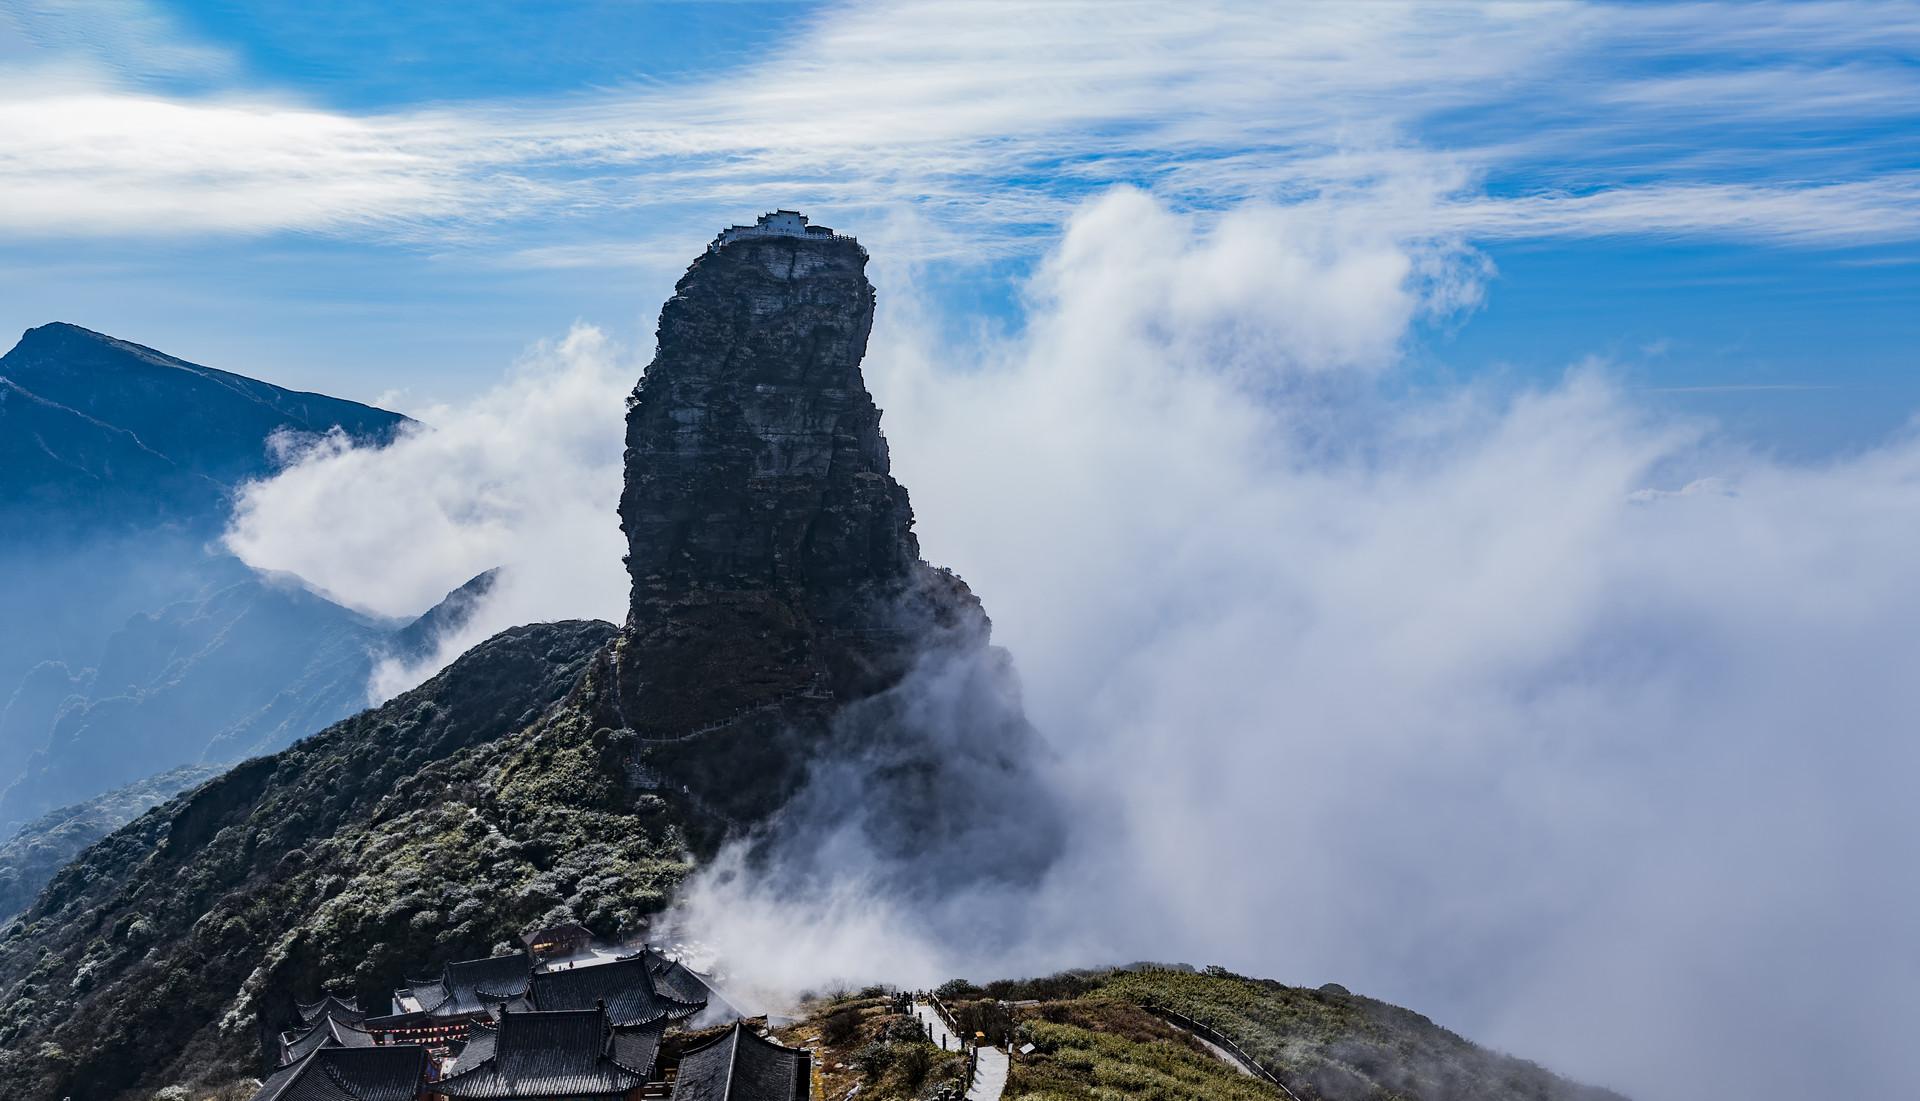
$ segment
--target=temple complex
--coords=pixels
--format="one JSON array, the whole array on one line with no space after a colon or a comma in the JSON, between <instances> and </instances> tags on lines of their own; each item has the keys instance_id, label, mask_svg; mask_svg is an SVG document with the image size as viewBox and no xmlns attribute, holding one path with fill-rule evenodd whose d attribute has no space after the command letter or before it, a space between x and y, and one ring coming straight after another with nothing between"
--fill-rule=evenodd
<instances>
[{"instance_id":1,"label":"temple complex","mask_svg":"<svg viewBox=\"0 0 1920 1101\"><path fill-rule=\"evenodd\" d=\"M390 1014L369 1017L355 1000L324 993L314 1002L296 1004L297 1020L278 1036L277 1065L263 1082L253 1101L461 1101L465 1099L709 1101L809 1101L813 1068L809 1051L786 1047L750 1028L702 975L652 947L621 955L618 949L595 947L586 930L558 926L523 936L526 951L443 964L435 977L412 980L392 993ZM708 1019L733 1022L722 1034L688 1033L690 1023Z\"/></svg>"},{"instance_id":2,"label":"temple complex","mask_svg":"<svg viewBox=\"0 0 1920 1101\"><path fill-rule=\"evenodd\" d=\"M409 986L395 991L392 1005L395 1014L419 1013L438 1018L463 1017L484 1014L487 1002L517 997L526 991L532 971L532 960L526 952L518 952L501 956L445 964L441 975L429 979L411 980Z\"/></svg>"}]
</instances>

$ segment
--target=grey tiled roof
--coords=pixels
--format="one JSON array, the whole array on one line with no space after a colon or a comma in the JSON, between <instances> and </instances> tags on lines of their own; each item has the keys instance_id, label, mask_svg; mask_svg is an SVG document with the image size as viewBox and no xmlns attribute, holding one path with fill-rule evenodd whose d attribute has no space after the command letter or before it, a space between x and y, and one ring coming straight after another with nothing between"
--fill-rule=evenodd
<instances>
[{"instance_id":1,"label":"grey tiled roof","mask_svg":"<svg viewBox=\"0 0 1920 1101\"><path fill-rule=\"evenodd\" d=\"M304 1058L325 1044L328 1037L325 1020L308 1025L304 1030L282 1033L280 1039L280 1064L284 1066Z\"/></svg>"},{"instance_id":2,"label":"grey tiled roof","mask_svg":"<svg viewBox=\"0 0 1920 1101\"><path fill-rule=\"evenodd\" d=\"M481 992L486 992L496 1000L513 997L526 991L531 962L526 952L514 952L506 955L447 964L439 978L416 980L396 991L396 995L413 997L418 1000L421 1011L440 1017L483 1013L487 1006Z\"/></svg>"},{"instance_id":3,"label":"grey tiled roof","mask_svg":"<svg viewBox=\"0 0 1920 1101\"><path fill-rule=\"evenodd\" d=\"M327 993L319 1002L298 1005L297 1009L303 1022L310 1024L323 1015L350 1017L355 1020L363 1019L367 1015L361 1012L356 1000L343 999Z\"/></svg>"},{"instance_id":4,"label":"grey tiled roof","mask_svg":"<svg viewBox=\"0 0 1920 1101\"><path fill-rule=\"evenodd\" d=\"M325 1016L315 1020L304 1029L281 1033L281 1065L295 1062L324 1047L364 1047L373 1045L373 1038L356 1024L366 1019L356 1011L344 1011L334 1007Z\"/></svg>"},{"instance_id":5,"label":"grey tiled roof","mask_svg":"<svg viewBox=\"0 0 1920 1101\"><path fill-rule=\"evenodd\" d=\"M477 1026L467 1048L456 1062L455 1071L435 1084L436 1091L453 1098L617 1097L644 1084L651 1070L651 1055L657 1048L657 1035L650 1049L645 1040L611 1029L605 1012L597 1009L584 1011L505 1013L491 1026ZM647 1058L646 1066L629 1066L627 1059Z\"/></svg>"},{"instance_id":6,"label":"grey tiled roof","mask_svg":"<svg viewBox=\"0 0 1920 1101\"><path fill-rule=\"evenodd\" d=\"M538 973L532 977L529 995L534 1007L545 1011L590 1009L603 1004L613 1025L638 1025L691 1016L705 1006L704 998L696 1002L664 995L656 988L646 960L638 956L567 970Z\"/></svg>"},{"instance_id":7,"label":"grey tiled roof","mask_svg":"<svg viewBox=\"0 0 1920 1101\"><path fill-rule=\"evenodd\" d=\"M413 1101L420 1088L426 1066L426 1049L411 1044L377 1047L324 1047L268 1076L252 1101Z\"/></svg>"},{"instance_id":8,"label":"grey tiled roof","mask_svg":"<svg viewBox=\"0 0 1920 1101\"><path fill-rule=\"evenodd\" d=\"M699 975L678 962L651 948L646 948L643 954L655 986L662 994L685 1003L723 1009L735 1016L741 1015Z\"/></svg>"},{"instance_id":9,"label":"grey tiled roof","mask_svg":"<svg viewBox=\"0 0 1920 1101\"><path fill-rule=\"evenodd\" d=\"M683 1054L672 1094L673 1101L807 1101L810 1095L811 1057L807 1051L788 1047L762 1037L738 1022L725 1034Z\"/></svg>"},{"instance_id":10,"label":"grey tiled roof","mask_svg":"<svg viewBox=\"0 0 1920 1101\"><path fill-rule=\"evenodd\" d=\"M498 1031L487 1022L478 1022L471 1028L465 1045L447 1074L452 1075L466 1072L493 1058Z\"/></svg>"},{"instance_id":11,"label":"grey tiled roof","mask_svg":"<svg viewBox=\"0 0 1920 1101\"><path fill-rule=\"evenodd\" d=\"M488 1009L489 1013L495 1016L502 1012L526 1012L538 1008L529 998L530 991L509 996L496 994L482 990L477 992L479 998Z\"/></svg>"},{"instance_id":12,"label":"grey tiled roof","mask_svg":"<svg viewBox=\"0 0 1920 1101\"><path fill-rule=\"evenodd\" d=\"M664 1032L663 1025L651 1025L635 1027L616 1027L613 1031L610 1055L613 1061L622 1067L650 1080L653 1076Z\"/></svg>"}]
</instances>

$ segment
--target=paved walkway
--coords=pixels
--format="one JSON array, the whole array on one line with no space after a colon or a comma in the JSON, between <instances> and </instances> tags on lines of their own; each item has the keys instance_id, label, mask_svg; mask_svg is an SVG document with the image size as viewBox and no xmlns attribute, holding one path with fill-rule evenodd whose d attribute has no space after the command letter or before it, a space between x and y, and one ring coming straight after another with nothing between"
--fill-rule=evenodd
<instances>
[{"instance_id":1,"label":"paved walkway","mask_svg":"<svg viewBox=\"0 0 1920 1101\"><path fill-rule=\"evenodd\" d=\"M977 1067L974 1079L965 1097L969 1101L998 1101L1005 1089L1009 1072L1009 1054L997 1048L983 1046L978 1049ZM943 1042L945 1049L952 1052L961 1050L960 1042L934 1008L929 1004L916 999L913 1004L913 1011L916 1017L930 1027L933 1040L937 1045Z\"/></svg>"}]
</instances>

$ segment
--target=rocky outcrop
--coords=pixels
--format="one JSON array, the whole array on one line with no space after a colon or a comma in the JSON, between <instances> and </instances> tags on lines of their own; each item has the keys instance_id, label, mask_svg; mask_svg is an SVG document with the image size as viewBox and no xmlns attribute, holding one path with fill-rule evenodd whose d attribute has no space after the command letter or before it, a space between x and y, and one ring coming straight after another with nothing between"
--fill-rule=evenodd
<instances>
[{"instance_id":1,"label":"rocky outcrop","mask_svg":"<svg viewBox=\"0 0 1920 1101\"><path fill-rule=\"evenodd\" d=\"M621 521L629 543L631 608L616 654L617 722L650 740L641 772L687 800L686 817L723 835L777 820L759 841L767 868L798 893L845 871L812 863L823 833L847 831L877 859L877 875L936 890L928 875L1032 876L1056 856L1063 831L1037 773L1045 748L1024 715L1008 656L989 645L990 621L964 581L921 560L908 493L892 476L880 414L860 372L876 305L864 249L852 239L814 230L725 234L689 267L660 316L658 351L630 402Z\"/></svg>"},{"instance_id":2,"label":"rocky outcrop","mask_svg":"<svg viewBox=\"0 0 1920 1101\"><path fill-rule=\"evenodd\" d=\"M656 356L634 394L628 418L625 489L619 511L629 547L632 600L619 660L622 718L637 730L670 736L763 708L815 716L883 689L901 678L928 631L958 632L984 644L988 622L962 581L921 561L907 491L892 478L878 411L860 373L876 302L863 248L847 237L816 235L744 237L715 246L693 263L661 313Z\"/></svg>"}]
</instances>

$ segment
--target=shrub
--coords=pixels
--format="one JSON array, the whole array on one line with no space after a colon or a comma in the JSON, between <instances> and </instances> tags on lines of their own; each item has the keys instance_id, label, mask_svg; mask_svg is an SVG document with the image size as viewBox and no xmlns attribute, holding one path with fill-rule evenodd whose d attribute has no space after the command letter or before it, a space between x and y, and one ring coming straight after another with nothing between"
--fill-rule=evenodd
<instances>
[{"instance_id":1,"label":"shrub","mask_svg":"<svg viewBox=\"0 0 1920 1101\"><path fill-rule=\"evenodd\" d=\"M827 1044L838 1047L851 1042L859 1033L861 1021L861 1013L853 1007L845 1007L828 1014L822 1023L822 1038Z\"/></svg>"},{"instance_id":2,"label":"shrub","mask_svg":"<svg viewBox=\"0 0 1920 1101\"><path fill-rule=\"evenodd\" d=\"M865 1045L853 1058L854 1063L869 1081L876 1080L882 1075L895 1063L896 1053L893 1046L883 1041L877 1041Z\"/></svg>"},{"instance_id":3,"label":"shrub","mask_svg":"<svg viewBox=\"0 0 1920 1101\"><path fill-rule=\"evenodd\" d=\"M896 1059L896 1065L908 1087L916 1089L924 1082L934 1063L935 1059L933 1050L926 1046L915 1044L901 1050Z\"/></svg>"},{"instance_id":4,"label":"shrub","mask_svg":"<svg viewBox=\"0 0 1920 1101\"><path fill-rule=\"evenodd\" d=\"M940 998L946 1001L967 998L978 998L984 993L981 989L964 979L954 979L940 985L935 992Z\"/></svg>"}]
</instances>

